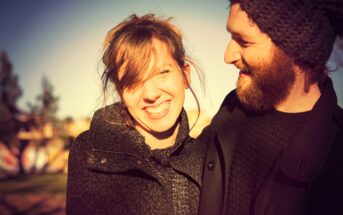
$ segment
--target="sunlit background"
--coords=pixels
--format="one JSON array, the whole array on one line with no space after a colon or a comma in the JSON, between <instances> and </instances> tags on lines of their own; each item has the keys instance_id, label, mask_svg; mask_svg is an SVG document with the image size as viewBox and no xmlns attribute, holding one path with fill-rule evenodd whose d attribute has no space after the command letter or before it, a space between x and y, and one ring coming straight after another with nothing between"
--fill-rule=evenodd
<instances>
[{"instance_id":1,"label":"sunlit background","mask_svg":"<svg viewBox=\"0 0 343 215\"><path fill-rule=\"evenodd\" d=\"M175 16L173 21L184 32L184 41L188 54L198 62L205 74L207 82L205 95L202 94L197 81L193 81L201 102L201 108L211 115L215 113L224 97L234 87L237 76L237 71L233 66L227 65L223 62L223 54L230 37L225 28L228 9L228 2L224 0L173 0L159 0L93 1L69 0L50 1L42 0L10 1L2 0L0 10L0 49L6 50L14 67L14 71L19 77L19 83L24 93L18 103L21 108L26 109L26 103L34 101L41 88L41 79L45 75L53 85L55 94L60 98L58 114L62 118L70 116L76 118L87 116L91 117L95 109L102 105L100 76L102 71L101 57L102 53L102 42L107 32L114 26L134 12L139 15L147 13L153 13L165 17ZM332 75L340 104L343 104L343 91L342 52L342 47L340 51L336 51L334 61L340 63L332 66L339 70ZM195 109L195 103L189 95L186 104L186 109ZM197 79L194 73L193 79Z\"/></svg>"},{"instance_id":2,"label":"sunlit background","mask_svg":"<svg viewBox=\"0 0 343 215\"><path fill-rule=\"evenodd\" d=\"M22 94L18 102L18 111L7 111L5 104L0 103L0 137L12 137L9 141L0 138L0 214L64 214L67 164L69 146L80 132L88 128L90 120L95 110L103 105L100 76L103 68L101 60L103 41L108 31L131 14L143 15L147 13L154 13L165 18L174 17L173 21L183 32L186 51L191 58L195 60L203 71L206 77L205 94L201 90L196 74L192 74L192 85L197 93L204 116L197 125L199 129L193 129L191 135L196 136L217 110L226 94L235 87L238 71L231 65L226 65L223 60L224 51L231 37L225 29L229 3L225 0L101 0L97 1L83 0L21 0L0 0L0 52L7 54L13 68L1 68L2 75L11 70L17 78ZM331 70L337 70L331 74L340 105L343 106L343 40L338 40L328 65ZM44 106L42 98L42 83L44 79L47 87L52 86L53 98L58 97L57 101L57 117L54 102ZM196 117L196 104L188 91L185 106L191 121ZM28 103L37 105L29 107ZM39 107L36 111L33 107Z\"/></svg>"}]
</instances>

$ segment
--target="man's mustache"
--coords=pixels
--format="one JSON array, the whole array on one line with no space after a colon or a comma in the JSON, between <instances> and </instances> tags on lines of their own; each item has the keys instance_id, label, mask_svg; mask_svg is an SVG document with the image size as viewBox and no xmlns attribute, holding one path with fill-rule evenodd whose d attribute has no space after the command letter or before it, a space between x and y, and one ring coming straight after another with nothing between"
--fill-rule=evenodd
<instances>
[{"instance_id":1,"label":"man's mustache","mask_svg":"<svg viewBox=\"0 0 343 215\"><path fill-rule=\"evenodd\" d=\"M240 71L240 73L243 73L251 76L255 73L253 73L254 69L243 59L241 62L237 62L235 63L236 69L237 67Z\"/></svg>"}]
</instances>

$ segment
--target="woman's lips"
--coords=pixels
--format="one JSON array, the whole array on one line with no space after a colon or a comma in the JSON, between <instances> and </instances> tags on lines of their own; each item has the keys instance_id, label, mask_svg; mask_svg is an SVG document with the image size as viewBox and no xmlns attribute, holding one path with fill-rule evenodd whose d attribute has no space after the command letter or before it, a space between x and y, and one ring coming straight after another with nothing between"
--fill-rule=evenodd
<instances>
[{"instance_id":1,"label":"woman's lips","mask_svg":"<svg viewBox=\"0 0 343 215\"><path fill-rule=\"evenodd\" d=\"M144 110L148 115L150 117L155 119L163 117L168 112L170 104L170 101L165 101L156 106L149 106L144 108Z\"/></svg>"}]
</instances>

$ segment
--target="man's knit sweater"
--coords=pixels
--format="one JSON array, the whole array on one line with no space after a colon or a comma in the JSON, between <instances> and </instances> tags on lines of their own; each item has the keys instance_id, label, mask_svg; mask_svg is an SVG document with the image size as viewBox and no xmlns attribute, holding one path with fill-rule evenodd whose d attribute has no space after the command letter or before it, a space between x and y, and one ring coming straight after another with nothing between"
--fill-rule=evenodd
<instances>
[{"instance_id":1,"label":"man's knit sweater","mask_svg":"<svg viewBox=\"0 0 343 215\"><path fill-rule=\"evenodd\" d=\"M229 191L227 207L227 214L235 215L248 214L251 206L251 202L257 194L267 175L270 172L274 162L277 157L287 143L290 142L295 135L299 127L306 118L309 112L301 113L283 113L275 111L257 114L253 114L247 118L243 125L234 154L228 191Z\"/></svg>"}]
</instances>

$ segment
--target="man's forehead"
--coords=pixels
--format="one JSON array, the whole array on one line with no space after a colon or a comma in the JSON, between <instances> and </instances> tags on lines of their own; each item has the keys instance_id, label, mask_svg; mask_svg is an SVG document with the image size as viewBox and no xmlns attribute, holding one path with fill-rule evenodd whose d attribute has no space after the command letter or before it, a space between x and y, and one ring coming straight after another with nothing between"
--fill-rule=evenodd
<instances>
[{"instance_id":1,"label":"man's forehead","mask_svg":"<svg viewBox=\"0 0 343 215\"><path fill-rule=\"evenodd\" d=\"M231 5L229 14L227 22L227 30L234 36L241 36L249 37L253 35L260 34L262 33L254 21L249 17L245 11L241 9L240 5L238 3L234 3L236 4Z\"/></svg>"}]
</instances>

